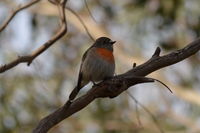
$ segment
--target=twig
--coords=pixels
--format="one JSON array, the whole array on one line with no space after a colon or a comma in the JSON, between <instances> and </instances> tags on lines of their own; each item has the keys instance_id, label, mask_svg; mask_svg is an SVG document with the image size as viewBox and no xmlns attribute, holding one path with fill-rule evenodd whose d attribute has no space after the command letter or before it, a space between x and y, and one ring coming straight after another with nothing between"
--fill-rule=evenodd
<instances>
[{"instance_id":1,"label":"twig","mask_svg":"<svg viewBox=\"0 0 200 133\"><path fill-rule=\"evenodd\" d=\"M76 16L80 22L83 26L86 32L90 38L91 40L95 41L94 37L91 35L87 27L82 19L75 11L68 7L66 7L66 9Z\"/></svg>"},{"instance_id":2,"label":"twig","mask_svg":"<svg viewBox=\"0 0 200 133\"><path fill-rule=\"evenodd\" d=\"M133 68L136 67L136 63L134 61L133 66Z\"/></svg>"},{"instance_id":3,"label":"twig","mask_svg":"<svg viewBox=\"0 0 200 133\"><path fill-rule=\"evenodd\" d=\"M166 87L170 92L170 93L174 93L173 92L166 84L159 80L154 78L147 78L153 81L156 81L160 83ZM137 78L142 78L144 77L136 76L134 77ZM134 69L134 66L133 67Z\"/></svg>"},{"instance_id":4,"label":"twig","mask_svg":"<svg viewBox=\"0 0 200 133\"><path fill-rule=\"evenodd\" d=\"M134 99L133 99L135 103L136 116L139 126L143 126L142 125L140 118L138 107L138 101ZM126 93L129 95L128 89L127 91L126 89Z\"/></svg>"},{"instance_id":5,"label":"twig","mask_svg":"<svg viewBox=\"0 0 200 133\"><path fill-rule=\"evenodd\" d=\"M147 109L149 108L147 108L135 98L132 94L127 91L126 91L129 96L130 96L133 101L134 99L134 102L140 106L140 107L144 109L144 111L146 111L151 117L153 121L161 133L165 133L164 132L160 126L158 121L154 115L155 114L150 113L152 112Z\"/></svg>"},{"instance_id":6,"label":"twig","mask_svg":"<svg viewBox=\"0 0 200 133\"><path fill-rule=\"evenodd\" d=\"M161 49L159 48L161 47L157 47L153 55L152 56L152 57L156 57L160 56Z\"/></svg>"},{"instance_id":7,"label":"twig","mask_svg":"<svg viewBox=\"0 0 200 133\"><path fill-rule=\"evenodd\" d=\"M11 21L17 13L27 8L28 8L37 3L42 0L34 0L32 1L31 1L24 5L19 7L20 8L15 9L6 20L2 25L1 27L0 25L0 32L2 32L7 26Z\"/></svg>"},{"instance_id":8,"label":"twig","mask_svg":"<svg viewBox=\"0 0 200 133\"><path fill-rule=\"evenodd\" d=\"M97 22L93 15L92 14L87 3L87 0L84 0L85 5L88 12L91 17L94 21L95 22Z\"/></svg>"},{"instance_id":9,"label":"twig","mask_svg":"<svg viewBox=\"0 0 200 133\"><path fill-rule=\"evenodd\" d=\"M77 18L83 26L86 32L90 38L93 42L95 41L94 37L91 35L86 25L82 19L75 11L68 7L65 7L65 9L66 9L72 13L76 18L77 16ZM56 5L56 2L51 0L49 0L50 3Z\"/></svg>"},{"instance_id":10,"label":"twig","mask_svg":"<svg viewBox=\"0 0 200 133\"><path fill-rule=\"evenodd\" d=\"M136 101L135 106L136 112L136 116L139 126L143 126L142 125L140 118L138 107L138 103Z\"/></svg>"},{"instance_id":11,"label":"twig","mask_svg":"<svg viewBox=\"0 0 200 133\"><path fill-rule=\"evenodd\" d=\"M166 84L161 81L157 79L151 78L165 86L172 94L173 92Z\"/></svg>"}]
</instances>

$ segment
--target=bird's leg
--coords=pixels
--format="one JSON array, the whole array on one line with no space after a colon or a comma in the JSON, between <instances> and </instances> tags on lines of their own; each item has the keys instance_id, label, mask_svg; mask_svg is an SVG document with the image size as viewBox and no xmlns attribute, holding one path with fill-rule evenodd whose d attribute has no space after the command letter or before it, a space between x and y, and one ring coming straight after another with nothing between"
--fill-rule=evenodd
<instances>
[{"instance_id":1,"label":"bird's leg","mask_svg":"<svg viewBox=\"0 0 200 133\"><path fill-rule=\"evenodd\" d=\"M96 86L99 85L93 81L95 80L91 80L91 81L95 87Z\"/></svg>"}]
</instances>

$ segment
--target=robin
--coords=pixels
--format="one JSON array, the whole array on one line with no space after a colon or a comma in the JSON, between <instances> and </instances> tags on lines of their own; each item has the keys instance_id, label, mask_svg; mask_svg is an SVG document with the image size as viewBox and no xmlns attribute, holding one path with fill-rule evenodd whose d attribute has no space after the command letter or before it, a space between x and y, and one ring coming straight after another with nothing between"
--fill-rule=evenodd
<instances>
[{"instance_id":1,"label":"robin","mask_svg":"<svg viewBox=\"0 0 200 133\"><path fill-rule=\"evenodd\" d=\"M95 83L96 82L107 79L113 77L115 70L115 62L113 54L113 44L117 41L112 41L112 40L106 37L99 37L91 47L87 49L82 58L82 60L78 77L78 81L77 85L71 93L69 97L69 101L70 101L74 100L81 88L82 88L91 81L92 81L94 85Z\"/></svg>"}]
</instances>

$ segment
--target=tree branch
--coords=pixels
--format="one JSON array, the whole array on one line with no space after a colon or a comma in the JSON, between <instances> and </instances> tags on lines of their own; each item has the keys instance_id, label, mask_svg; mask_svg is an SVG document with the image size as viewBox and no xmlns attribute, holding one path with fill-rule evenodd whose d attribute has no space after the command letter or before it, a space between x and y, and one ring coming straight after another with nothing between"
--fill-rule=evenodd
<instances>
[{"instance_id":1,"label":"tree branch","mask_svg":"<svg viewBox=\"0 0 200 133\"><path fill-rule=\"evenodd\" d=\"M91 40L95 42L95 39L94 38L90 33L86 25L82 19L75 11L68 7L65 8L77 17L77 18L80 22L84 28L86 32L90 38Z\"/></svg>"},{"instance_id":2,"label":"tree branch","mask_svg":"<svg viewBox=\"0 0 200 133\"><path fill-rule=\"evenodd\" d=\"M146 112L150 115L157 128L159 129L160 133L164 133L163 129L161 128L159 122L156 117L156 115L155 117L153 113L151 113L151 111L147 108L134 97L131 93L127 91L128 97L129 95L131 99L134 100L135 104L136 102L136 106L137 108L137 104ZM141 124L140 120L138 120L140 124Z\"/></svg>"},{"instance_id":3,"label":"tree branch","mask_svg":"<svg viewBox=\"0 0 200 133\"><path fill-rule=\"evenodd\" d=\"M28 8L37 3L42 0L34 0L32 1L31 1L24 5L19 7L13 11L14 12L10 14L10 15L2 25L0 28L0 32L2 32L7 26L11 21L17 13L27 8Z\"/></svg>"},{"instance_id":4,"label":"tree branch","mask_svg":"<svg viewBox=\"0 0 200 133\"><path fill-rule=\"evenodd\" d=\"M95 41L94 37L90 33L85 23L84 22L81 17L78 15L78 13L75 12L74 10L71 9L70 7L65 7L65 9L66 9L71 12L74 16L77 17L77 18L80 22L85 30L86 32L92 41ZM49 0L49 2L53 4L56 5L56 2L55 1ZM85 1L86 2L86 1ZM87 7L88 8L88 7ZM89 10L89 9L88 10Z\"/></svg>"},{"instance_id":5,"label":"tree branch","mask_svg":"<svg viewBox=\"0 0 200 133\"><path fill-rule=\"evenodd\" d=\"M149 74L157 70L167 66L175 64L187 58L196 53L200 50L200 37L194 41L189 44L185 47L179 50L177 50L169 54L162 56L152 56L152 58L143 64L136 67L125 73L127 74L124 75L128 75L132 74L140 76L144 76Z\"/></svg>"},{"instance_id":6,"label":"tree branch","mask_svg":"<svg viewBox=\"0 0 200 133\"><path fill-rule=\"evenodd\" d=\"M183 60L194 54L199 51L200 47L200 38L198 38L198 39L189 44L184 48L163 56L159 56L160 52L160 48L157 48L152 57L146 62L136 67L136 66L127 72L123 74L119 75L116 76L111 79L104 81L95 86L94 86L84 95L75 100L68 108L67 103L58 109L54 112L42 119L37 126L33 131L33 133L45 133L49 130L54 126L66 118L79 111L85 107L90 103L97 98L103 98L108 97L113 98L117 96L127 89L131 86L141 83L155 82L152 78L147 78L143 77L157 70L170 65L174 64Z\"/></svg>"},{"instance_id":7,"label":"tree branch","mask_svg":"<svg viewBox=\"0 0 200 133\"><path fill-rule=\"evenodd\" d=\"M92 12L91 12L87 2L87 0L84 0L84 3L89 14L93 20L97 23L96 19L95 18L92 14Z\"/></svg>"},{"instance_id":8,"label":"tree branch","mask_svg":"<svg viewBox=\"0 0 200 133\"><path fill-rule=\"evenodd\" d=\"M27 63L27 65L30 65L34 59L42 53L52 45L58 40L62 37L64 36L67 31L67 24L65 12L65 5L67 1L67 0L64 1L64 2L58 5L59 9L61 23L62 23L61 27L55 35L51 37L48 41L41 46L30 54L31 55L21 56L20 56L15 60L7 64L1 66L0 69L0 73L4 72L12 68L21 63Z\"/></svg>"}]
</instances>

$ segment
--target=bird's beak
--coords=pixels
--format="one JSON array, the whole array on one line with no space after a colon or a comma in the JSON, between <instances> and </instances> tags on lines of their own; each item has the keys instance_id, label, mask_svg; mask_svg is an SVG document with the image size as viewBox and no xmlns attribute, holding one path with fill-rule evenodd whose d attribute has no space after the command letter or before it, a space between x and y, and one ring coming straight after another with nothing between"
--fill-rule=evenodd
<instances>
[{"instance_id":1,"label":"bird's beak","mask_svg":"<svg viewBox=\"0 0 200 133\"><path fill-rule=\"evenodd\" d=\"M113 44L117 41L111 41L110 44Z\"/></svg>"}]
</instances>

